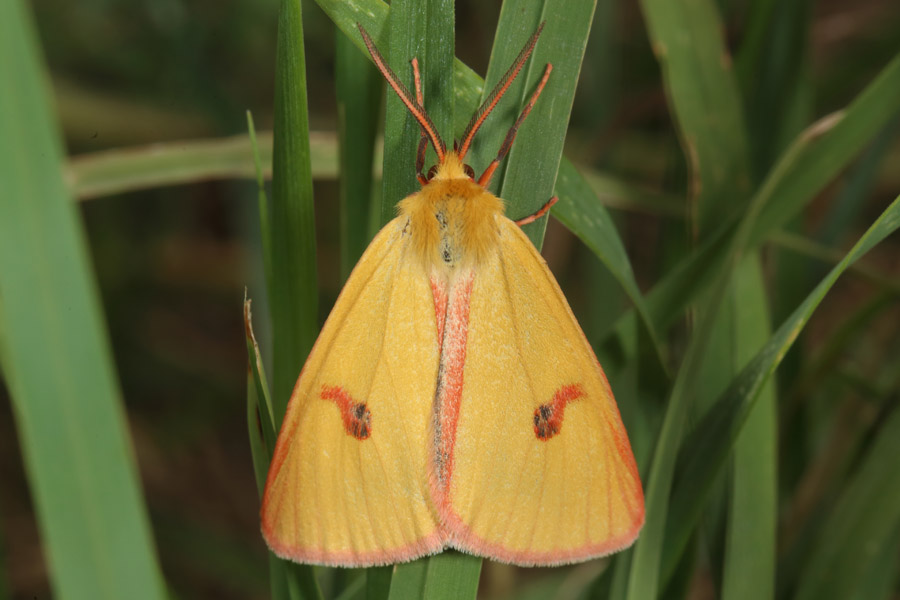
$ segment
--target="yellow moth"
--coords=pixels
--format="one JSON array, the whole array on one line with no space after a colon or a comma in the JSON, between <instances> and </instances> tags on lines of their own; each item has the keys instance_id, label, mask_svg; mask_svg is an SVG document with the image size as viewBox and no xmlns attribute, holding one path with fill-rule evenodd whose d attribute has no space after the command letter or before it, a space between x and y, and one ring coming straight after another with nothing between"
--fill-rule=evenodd
<instances>
[{"instance_id":1,"label":"yellow moth","mask_svg":"<svg viewBox=\"0 0 900 600\"><path fill-rule=\"evenodd\" d=\"M398 215L378 233L349 277L293 389L268 474L261 514L263 536L275 555L300 562L351 567L396 563L453 548L498 561L524 565L556 565L586 560L620 550L635 541L644 519L643 493L630 445L608 382L550 270L519 226L548 210L515 223L504 215L504 203L485 188L550 75L551 64L492 162L477 180L464 159L476 132L521 69L537 41L539 28L468 126L459 144L449 151L423 108L417 61L413 60L415 98L391 71L363 28L359 29L375 63L417 121L437 153L439 163L423 176L425 142L420 145L416 165L422 189L399 202Z\"/></svg>"}]
</instances>

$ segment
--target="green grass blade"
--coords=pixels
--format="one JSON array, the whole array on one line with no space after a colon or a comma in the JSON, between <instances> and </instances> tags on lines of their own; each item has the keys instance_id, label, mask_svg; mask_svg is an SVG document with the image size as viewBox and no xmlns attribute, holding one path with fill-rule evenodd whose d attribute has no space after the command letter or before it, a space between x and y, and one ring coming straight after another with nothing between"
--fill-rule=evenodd
<instances>
[{"instance_id":1,"label":"green grass blade","mask_svg":"<svg viewBox=\"0 0 900 600\"><path fill-rule=\"evenodd\" d=\"M10 396L27 473L55 594L62 598L109 599L130 598L164 599L166 594L143 501L99 299L80 218L62 180L62 148L47 94L46 81L34 32L25 3L15 0L0 4L0 140L0 177L5 191L0 206L0 327L3 349L0 358Z\"/></svg>"},{"instance_id":2,"label":"green grass blade","mask_svg":"<svg viewBox=\"0 0 900 600\"><path fill-rule=\"evenodd\" d=\"M243 315L245 330L245 339L248 355L248 404L247 408L248 430L252 458L259 496L262 497L268 470L277 434L275 427L270 394L261 356L252 327L251 301L245 297ZM283 561L270 553L268 557L271 593L273 599L280 600L317 599L322 597L312 568Z\"/></svg>"},{"instance_id":3,"label":"green grass blade","mask_svg":"<svg viewBox=\"0 0 900 600\"><path fill-rule=\"evenodd\" d=\"M382 567L371 567L367 569L365 577L366 583L365 595L368 600L385 600L389 597L393 572L393 566L384 566Z\"/></svg>"},{"instance_id":4,"label":"green grass blade","mask_svg":"<svg viewBox=\"0 0 900 600\"><path fill-rule=\"evenodd\" d=\"M746 201L750 186L743 118L738 91L722 36L722 26L713 0L686 2L641 0L653 48L662 68L669 106L677 125L689 168L689 189L694 233L706 236L725 216L734 214ZM725 306L730 310L720 310L723 300L728 298L730 273L716 274L714 289L702 299L700 317L672 390L646 484L646 524L635 546L630 572L627 597L633 600L652 597L658 593L660 563L664 539L670 489L677 451L688 414L712 399L716 384L709 378L717 373L720 379L736 367L730 350L734 347L732 320L740 315L738 306ZM727 264L738 265L737 255L742 249L751 215L730 243Z\"/></svg>"},{"instance_id":5,"label":"green grass blade","mask_svg":"<svg viewBox=\"0 0 900 600\"><path fill-rule=\"evenodd\" d=\"M410 92L414 93L411 59L418 58L425 108L448 148L451 144L454 103L452 68L454 56L454 20L453 3L446 0L400 0L392 3L389 15L389 43L377 46L387 56L388 63ZM386 223L396 215L396 204L405 197L421 188L416 178L415 157L420 138L420 127L394 92L389 90L387 94L385 117L385 134L381 223ZM426 167L435 162L433 150L429 150L426 159ZM357 32L353 38L361 38Z\"/></svg>"},{"instance_id":6,"label":"green grass blade","mask_svg":"<svg viewBox=\"0 0 900 600\"><path fill-rule=\"evenodd\" d=\"M795 596L796 600L835 600L849 598L867 583L882 556L888 553L896 558L896 548L893 544L900 521L900 472L897 468L897 458L900 454L900 410L895 408L879 427L877 437L819 533L818 539L803 570Z\"/></svg>"},{"instance_id":7,"label":"green grass blade","mask_svg":"<svg viewBox=\"0 0 900 600\"><path fill-rule=\"evenodd\" d=\"M269 203L265 188L264 171L254 124L251 112L247 111L248 134L255 168L257 188L257 198L263 261L264 265L264 275L266 286L270 286L273 280L272 273L272 265L271 232L269 212ZM272 290L267 287L267 296L271 296Z\"/></svg>"},{"instance_id":8,"label":"green grass blade","mask_svg":"<svg viewBox=\"0 0 900 600\"><path fill-rule=\"evenodd\" d=\"M770 381L764 387L735 444L728 519L722 591L722 600L764 600L774 595L777 510L777 411L774 385ZM737 366L742 368L765 343L771 330L761 266L757 257L753 256L742 264L735 276L731 299L738 318L734 326Z\"/></svg>"},{"instance_id":9,"label":"green grass blade","mask_svg":"<svg viewBox=\"0 0 900 600\"><path fill-rule=\"evenodd\" d=\"M558 172L556 188L559 194L559 201L552 209L552 215L571 231L600 259L633 302L637 312L648 331L661 372L667 372L667 363L652 319L646 309L624 246L608 211L595 197L587 180L568 161L563 161ZM604 181L608 189L624 196L640 195L624 186L610 185L611 181L607 177Z\"/></svg>"},{"instance_id":10,"label":"green grass blade","mask_svg":"<svg viewBox=\"0 0 900 600\"><path fill-rule=\"evenodd\" d=\"M395 566L388 600L405 600L409 598L421 598L424 594L428 565L428 560L425 559L401 564Z\"/></svg>"},{"instance_id":11,"label":"green grass blade","mask_svg":"<svg viewBox=\"0 0 900 600\"><path fill-rule=\"evenodd\" d=\"M609 240L600 236L591 225L593 220L603 218L603 214L597 213L581 218L577 216L577 207L563 207L577 197L589 204L599 204L596 194L565 158L561 160L561 172L566 174L565 178L557 178L555 192L561 199L553 211L562 211L569 225L580 225L575 231L582 239L591 239L591 248L596 252L616 252L614 247L623 247L617 232L611 222L601 223L596 230L615 234L616 240ZM385 48L388 40L387 25L389 7L380 0L372 0L348 3L337 0L317 0L318 5L323 9L340 29L354 41L361 52L367 53L360 36L355 35L357 23L363 24L379 48ZM478 105L484 85L481 78L457 59L454 63L454 93L456 98L453 132L461 133ZM627 281L626 293L635 306L643 307L643 300L630 267L625 268L628 259L621 254L597 255L612 270L619 281ZM649 320L644 323L653 332L653 324ZM658 356L662 355L661 347L657 345L656 352ZM527 121L536 120L534 111ZM494 154L498 148L499 143L492 146ZM555 78L558 74L555 69L550 78ZM549 84L543 95L551 92ZM648 314L643 309L639 309L639 314ZM521 146L521 138L515 143ZM539 105L545 100L542 95ZM654 332L650 338L657 338ZM476 147L472 153L480 151Z\"/></svg>"},{"instance_id":12,"label":"green grass blade","mask_svg":"<svg viewBox=\"0 0 900 600\"><path fill-rule=\"evenodd\" d=\"M366 57L357 50L350 39L340 32L336 32L336 97L338 105L338 128L340 155L339 191L340 197L340 260L342 281L346 279L369 242L368 230L373 181L373 162L381 101L382 79L380 74Z\"/></svg>"},{"instance_id":13,"label":"green grass blade","mask_svg":"<svg viewBox=\"0 0 900 600\"><path fill-rule=\"evenodd\" d=\"M696 433L687 440L679 456L680 476L670 502L663 563L663 573L670 573L687 542L703 508L703 500L714 480L723 467L733 445L763 386L795 341L800 331L827 292L845 269L900 226L900 198L897 198L882 214L838 265L836 265L776 332L719 398L715 406L694 429Z\"/></svg>"},{"instance_id":14,"label":"green grass blade","mask_svg":"<svg viewBox=\"0 0 900 600\"><path fill-rule=\"evenodd\" d=\"M543 20L546 24L530 58L482 129L468 161L480 172L495 156L507 132L532 94L548 63L554 66L544 91L520 129L507 158L494 175L493 186L507 204L507 215L515 220L532 214L542 207L553 195L577 82L595 7L595 0L508 0L503 3L481 100L485 98L491 89L514 61L520 49ZM537 248L541 248L546 222L546 217L523 228Z\"/></svg>"},{"instance_id":15,"label":"green grass blade","mask_svg":"<svg viewBox=\"0 0 900 600\"><path fill-rule=\"evenodd\" d=\"M249 375L254 387L253 391L257 404L258 416L254 416L251 425L253 429L259 428L264 443L266 467L262 472L263 483L268 469L268 462L274 449L277 433L271 397L262 359L252 326L251 300L245 297L243 315L245 330L245 341L247 346Z\"/></svg>"},{"instance_id":16,"label":"green grass blade","mask_svg":"<svg viewBox=\"0 0 900 600\"><path fill-rule=\"evenodd\" d=\"M115 149L83 154L71 158L66 168L66 182L72 195L83 200L119 194L139 190L221 179L247 179L257 175L254 157L254 144L247 135L237 135L232 137L155 143L150 145ZM329 178L338 174L338 150L335 135L324 132L310 132L311 171L314 178ZM265 177L271 176L272 149L272 132L258 132L259 159Z\"/></svg>"},{"instance_id":17,"label":"green grass blade","mask_svg":"<svg viewBox=\"0 0 900 600\"><path fill-rule=\"evenodd\" d=\"M729 55L722 36L723 27L713 0L674 2L670 0L642 0L641 4L653 48L662 69L669 107L675 119L690 169L689 190L693 209L695 231L706 232L717 222L743 204L750 190L745 129L739 94Z\"/></svg>"},{"instance_id":18,"label":"green grass blade","mask_svg":"<svg viewBox=\"0 0 900 600\"><path fill-rule=\"evenodd\" d=\"M750 151L756 179L765 174L789 141L799 133L811 117L813 90L810 74L809 29L811 22L811 0L799 0L787 3L780 3L764 0L748 5L748 26L735 60L735 69L740 82L745 109Z\"/></svg>"},{"instance_id":19,"label":"green grass blade","mask_svg":"<svg viewBox=\"0 0 900 600\"><path fill-rule=\"evenodd\" d=\"M898 111L900 104L900 54L892 60L872 83L844 110L829 116L808 127L784 153L755 195L753 202L763 205L749 235L747 250L753 249L792 218L845 167ZM736 218L723 224L718 232L709 236L697 250L669 273L646 296L646 308L658 331L662 332L683 312L685 308L713 279L713 274L721 270L725 255L723 251L736 226ZM629 311L617 322L616 331L626 336L635 315Z\"/></svg>"},{"instance_id":20,"label":"green grass blade","mask_svg":"<svg viewBox=\"0 0 900 600\"><path fill-rule=\"evenodd\" d=\"M283 0L279 14L277 42L273 140L273 170L270 233L272 255L270 259L272 280L268 285L273 337L273 373L272 416L277 431L280 427L292 388L318 332L317 313L317 284L315 254L315 225L311 176L304 47L300 0ZM321 598L313 567L280 561L289 597L296 599ZM279 592L282 584L273 581L273 591ZM277 578L279 569L275 568L272 575Z\"/></svg>"},{"instance_id":21,"label":"green grass blade","mask_svg":"<svg viewBox=\"0 0 900 600\"><path fill-rule=\"evenodd\" d=\"M482 560L470 555L450 550L430 558L428 564L423 596L426 600L457 599L476 598L482 564Z\"/></svg>"},{"instance_id":22,"label":"green grass blade","mask_svg":"<svg viewBox=\"0 0 900 600\"><path fill-rule=\"evenodd\" d=\"M292 388L318 332L315 230L311 173L301 6L299 0L283 0L278 24L273 145L273 171L270 231L272 276L270 302L273 337L273 402L276 427L280 426Z\"/></svg>"},{"instance_id":23,"label":"green grass blade","mask_svg":"<svg viewBox=\"0 0 900 600\"><path fill-rule=\"evenodd\" d=\"M895 592L898 580L900 559L900 523L898 523L889 541L883 545L884 551L877 556L873 557L871 566L866 577L862 578L856 586L852 595L848 596L846 600L890 600L896 596Z\"/></svg>"}]
</instances>

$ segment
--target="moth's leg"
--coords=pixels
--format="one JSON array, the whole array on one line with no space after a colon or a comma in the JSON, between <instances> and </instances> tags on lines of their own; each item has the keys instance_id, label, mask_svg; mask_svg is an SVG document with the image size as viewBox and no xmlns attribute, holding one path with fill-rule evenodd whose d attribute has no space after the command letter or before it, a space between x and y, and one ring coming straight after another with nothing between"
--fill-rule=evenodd
<instances>
[{"instance_id":1,"label":"moth's leg","mask_svg":"<svg viewBox=\"0 0 900 600\"><path fill-rule=\"evenodd\" d=\"M545 215L558 200L558 197L554 196L538 210L532 214L521 219L514 221L519 227L533 222Z\"/></svg>"}]
</instances>

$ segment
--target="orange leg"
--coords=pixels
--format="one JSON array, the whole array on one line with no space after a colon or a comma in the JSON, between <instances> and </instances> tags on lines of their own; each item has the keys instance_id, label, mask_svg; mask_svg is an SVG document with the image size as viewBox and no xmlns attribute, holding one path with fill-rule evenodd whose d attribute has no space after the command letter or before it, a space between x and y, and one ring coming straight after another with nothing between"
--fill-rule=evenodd
<instances>
[{"instance_id":1,"label":"orange leg","mask_svg":"<svg viewBox=\"0 0 900 600\"><path fill-rule=\"evenodd\" d=\"M513 221L520 226L525 225L533 222L545 215L558 200L558 197L554 196L536 212L519 220Z\"/></svg>"}]
</instances>

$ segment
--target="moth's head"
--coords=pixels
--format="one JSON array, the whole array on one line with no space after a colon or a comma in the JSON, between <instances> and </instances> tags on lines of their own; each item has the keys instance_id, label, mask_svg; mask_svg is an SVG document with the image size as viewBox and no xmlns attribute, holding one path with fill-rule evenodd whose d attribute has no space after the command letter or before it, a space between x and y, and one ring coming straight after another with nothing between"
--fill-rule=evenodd
<instances>
[{"instance_id":1,"label":"moth's head","mask_svg":"<svg viewBox=\"0 0 900 600\"><path fill-rule=\"evenodd\" d=\"M446 152L442 160L438 163L430 167L429 171L425 177L426 182L456 179L467 179L474 182L475 176L474 171L470 165L464 163L460 157L456 149Z\"/></svg>"},{"instance_id":2,"label":"moth's head","mask_svg":"<svg viewBox=\"0 0 900 600\"><path fill-rule=\"evenodd\" d=\"M521 51L515 61L473 116L466 128L460 142L454 144L452 151L448 149L422 104L422 96L417 58L411 61L413 70L416 93L414 97L388 65L363 26L356 24L376 66L421 127L422 134L416 158L417 176L423 187L434 180L445 180L467 178L486 188L496 168L509 151L519 127L532 108L548 79L553 66L548 63L543 76L532 96L507 134L497 156L476 180L474 170L463 161L471 146L473 138L485 120L506 92L531 54L544 26L543 21ZM426 175L422 173L426 148L429 141L438 156L438 163L430 168Z\"/></svg>"}]
</instances>

